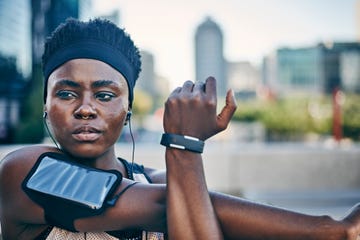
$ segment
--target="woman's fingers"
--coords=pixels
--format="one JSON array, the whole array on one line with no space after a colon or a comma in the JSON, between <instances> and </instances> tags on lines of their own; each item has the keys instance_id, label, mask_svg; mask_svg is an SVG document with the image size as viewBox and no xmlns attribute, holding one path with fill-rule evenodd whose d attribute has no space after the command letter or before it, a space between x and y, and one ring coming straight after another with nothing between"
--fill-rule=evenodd
<instances>
[{"instance_id":1,"label":"woman's fingers","mask_svg":"<svg viewBox=\"0 0 360 240\"><path fill-rule=\"evenodd\" d=\"M186 81L183 86L176 89L171 93L165 105L164 124L164 131L181 134L186 134L197 137L204 140L225 129L226 129L237 107L233 91L229 90L226 97L226 104L218 115L216 112L217 105L216 86L216 80L212 77L207 78L205 83Z\"/></svg>"},{"instance_id":2,"label":"woman's fingers","mask_svg":"<svg viewBox=\"0 0 360 240\"><path fill-rule=\"evenodd\" d=\"M237 106L233 90L232 89L227 92L225 105L217 117L217 124L219 128L219 131L225 130L227 126L231 119L233 115L236 110Z\"/></svg>"}]
</instances>

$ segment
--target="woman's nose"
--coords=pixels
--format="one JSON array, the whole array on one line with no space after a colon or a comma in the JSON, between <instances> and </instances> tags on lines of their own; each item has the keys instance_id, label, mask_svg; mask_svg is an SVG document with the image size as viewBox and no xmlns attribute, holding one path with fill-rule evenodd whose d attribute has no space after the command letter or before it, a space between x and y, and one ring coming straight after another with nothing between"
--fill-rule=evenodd
<instances>
[{"instance_id":1,"label":"woman's nose","mask_svg":"<svg viewBox=\"0 0 360 240\"><path fill-rule=\"evenodd\" d=\"M74 113L74 117L77 119L82 119L86 120L88 119L92 119L96 118L97 114L96 110L91 105L88 101L83 101L81 105L76 109Z\"/></svg>"}]
</instances>

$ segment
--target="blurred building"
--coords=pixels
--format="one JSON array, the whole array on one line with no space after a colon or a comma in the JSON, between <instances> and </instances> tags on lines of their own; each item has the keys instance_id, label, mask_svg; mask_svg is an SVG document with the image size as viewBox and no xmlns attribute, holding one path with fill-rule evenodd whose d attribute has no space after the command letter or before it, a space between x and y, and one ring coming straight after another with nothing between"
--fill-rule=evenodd
<instances>
[{"instance_id":1,"label":"blurred building","mask_svg":"<svg viewBox=\"0 0 360 240\"><path fill-rule=\"evenodd\" d=\"M94 17L94 14L95 10L93 6L93 0L78 0L79 2L79 11L78 16L80 20L86 21Z\"/></svg>"},{"instance_id":2,"label":"blurred building","mask_svg":"<svg viewBox=\"0 0 360 240\"><path fill-rule=\"evenodd\" d=\"M16 64L19 71L25 76L29 76L31 72L31 5L31 1L17 0L0 0L0 55L7 57L12 57L16 59Z\"/></svg>"},{"instance_id":3,"label":"blurred building","mask_svg":"<svg viewBox=\"0 0 360 240\"><path fill-rule=\"evenodd\" d=\"M278 80L277 85L276 92L283 93L313 92L321 92L323 83L322 83L321 79L323 79L321 75L322 74L321 61L321 50L316 47L309 47L311 48L287 49L288 48L279 49L277 52L277 78Z\"/></svg>"},{"instance_id":4,"label":"blurred building","mask_svg":"<svg viewBox=\"0 0 360 240\"><path fill-rule=\"evenodd\" d=\"M264 58L263 67L263 83L272 90L275 94L283 96L298 94L310 94L312 93L319 94L323 93L328 94L332 93L335 88L340 88L350 91L359 91L353 86L359 86L360 82L360 71L355 70L358 69L357 62L360 52L360 43L354 42L336 43L321 43L315 46L304 48L280 48L274 54Z\"/></svg>"},{"instance_id":5,"label":"blurred building","mask_svg":"<svg viewBox=\"0 0 360 240\"><path fill-rule=\"evenodd\" d=\"M360 0L356 0L355 5L355 24L356 28L357 40L360 41Z\"/></svg>"},{"instance_id":6,"label":"blurred building","mask_svg":"<svg viewBox=\"0 0 360 240\"><path fill-rule=\"evenodd\" d=\"M121 11L116 10L106 15L103 15L97 17L108 19L106 20L108 20L114 23L119 26L121 25L120 12Z\"/></svg>"},{"instance_id":7,"label":"blurred building","mask_svg":"<svg viewBox=\"0 0 360 240\"><path fill-rule=\"evenodd\" d=\"M20 120L20 104L22 99L24 95L25 86L25 82L22 76L18 71L16 65L16 59L12 57L5 58L0 56L0 143L11 143L13 140L13 134L16 127Z\"/></svg>"},{"instance_id":8,"label":"blurred building","mask_svg":"<svg viewBox=\"0 0 360 240\"><path fill-rule=\"evenodd\" d=\"M217 92L220 97L224 97L226 93L227 87L226 69L226 65L223 53L223 35L221 30L217 23L216 23L209 17L197 27L195 35L195 53L196 75L196 81L205 81L207 77L212 76L217 79Z\"/></svg>"},{"instance_id":9,"label":"blurred building","mask_svg":"<svg viewBox=\"0 0 360 240\"><path fill-rule=\"evenodd\" d=\"M141 70L139 77L136 84L137 88L142 90L151 96L154 101L154 108L162 106L163 102L163 98L168 95L169 91L169 81L162 77L157 75L155 69L155 62L153 54L147 51L143 50L141 52L141 59L142 63Z\"/></svg>"},{"instance_id":10,"label":"blurred building","mask_svg":"<svg viewBox=\"0 0 360 240\"><path fill-rule=\"evenodd\" d=\"M227 66L228 86L236 92L237 98L246 99L256 97L256 92L258 87L260 83L260 75L259 70L248 61L241 61L237 62L227 62Z\"/></svg>"},{"instance_id":11,"label":"blurred building","mask_svg":"<svg viewBox=\"0 0 360 240\"><path fill-rule=\"evenodd\" d=\"M0 3L0 143L11 143L13 140L13 132L19 122L20 118L21 100L24 94L25 81L23 76L28 77L31 73L31 18L31 8L30 1L16 0L1 0Z\"/></svg>"},{"instance_id":12,"label":"blurred building","mask_svg":"<svg viewBox=\"0 0 360 240\"><path fill-rule=\"evenodd\" d=\"M156 82L155 75L154 60L154 56L149 52L143 50L143 51L139 52L141 53L141 62L142 62L140 75L138 80L136 84L138 88L142 89L148 93L153 96L157 95Z\"/></svg>"},{"instance_id":13,"label":"blurred building","mask_svg":"<svg viewBox=\"0 0 360 240\"><path fill-rule=\"evenodd\" d=\"M335 42L333 43L323 44L319 44L319 47L323 50L324 72L324 81L325 85L324 87L326 93L331 93L336 87L340 87L344 90L349 90L349 86L346 85L349 84L349 79L344 79L343 77L349 78L349 74L345 73L345 69L349 70L350 64L356 64L354 63L349 63L349 59L352 59L354 55L360 53L360 42ZM357 84L360 84L360 76L352 76L350 81L357 81Z\"/></svg>"},{"instance_id":14,"label":"blurred building","mask_svg":"<svg viewBox=\"0 0 360 240\"><path fill-rule=\"evenodd\" d=\"M341 54L340 55L340 77L342 80L342 87L344 91L349 92L355 92L360 93L360 52L358 51L348 51Z\"/></svg>"},{"instance_id":15,"label":"blurred building","mask_svg":"<svg viewBox=\"0 0 360 240\"><path fill-rule=\"evenodd\" d=\"M46 31L47 33L51 33L60 23L64 22L67 18L71 17L75 18L79 18L79 0L49 0L50 2L49 8L47 12L46 13Z\"/></svg>"}]
</instances>

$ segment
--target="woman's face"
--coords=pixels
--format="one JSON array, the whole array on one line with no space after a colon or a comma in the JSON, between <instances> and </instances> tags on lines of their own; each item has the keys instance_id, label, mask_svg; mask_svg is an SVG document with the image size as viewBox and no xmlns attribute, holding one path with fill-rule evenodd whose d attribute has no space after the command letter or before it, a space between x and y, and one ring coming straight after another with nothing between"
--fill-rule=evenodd
<instances>
[{"instance_id":1,"label":"woman's face","mask_svg":"<svg viewBox=\"0 0 360 240\"><path fill-rule=\"evenodd\" d=\"M120 73L107 64L98 60L86 59L75 59L67 62L58 68L49 76L48 83L48 93L45 108L48 114L48 118L55 138L64 150L74 156L84 158L96 158L101 156L114 149L113 146L120 134L124 124L129 105L128 98L128 89L126 80Z\"/></svg>"}]
</instances>

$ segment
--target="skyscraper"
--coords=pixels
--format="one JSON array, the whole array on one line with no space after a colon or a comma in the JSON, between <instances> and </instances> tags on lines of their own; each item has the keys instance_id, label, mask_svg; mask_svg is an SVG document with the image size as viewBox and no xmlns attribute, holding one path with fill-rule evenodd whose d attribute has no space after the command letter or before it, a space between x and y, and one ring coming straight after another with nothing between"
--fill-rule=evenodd
<instances>
[{"instance_id":1,"label":"skyscraper","mask_svg":"<svg viewBox=\"0 0 360 240\"><path fill-rule=\"evenodd\" d=\"M0 54L5 57L11 57L15 58L18 70L26 76L30 75L31 69L31 44L30 46L31 32L30 33L31 20L30 1L16 0L0 0Z\"/></svg>"},{"instance_id":2,"label":"skyscraper","mask_svg":"<svg viewBox=\"0 0 360 240\"><path fill-rule=\"evenodd\" d=\"M355 3L355 21L356 33L357 41L360 41L360 0L357 0Z\"/></svg>"},{"instance_id":3,"label":"skyscraper","mask_svg":"<svg viewBox=\"0 0 360 240\"><path fill-rule=\"evenodd\" d=\"M223 35L221 30L217 23L216 23L209 17L207 17L204 22L200 24L197 28L195 36L195 53L196 75L196 81L205 81L208 76L214 76L217 80L217 92L219 97L224 97L226 93L227 86L226 71L225 66L226 66L224 57L223 52Z\"/></svg>"}]
</instances>

